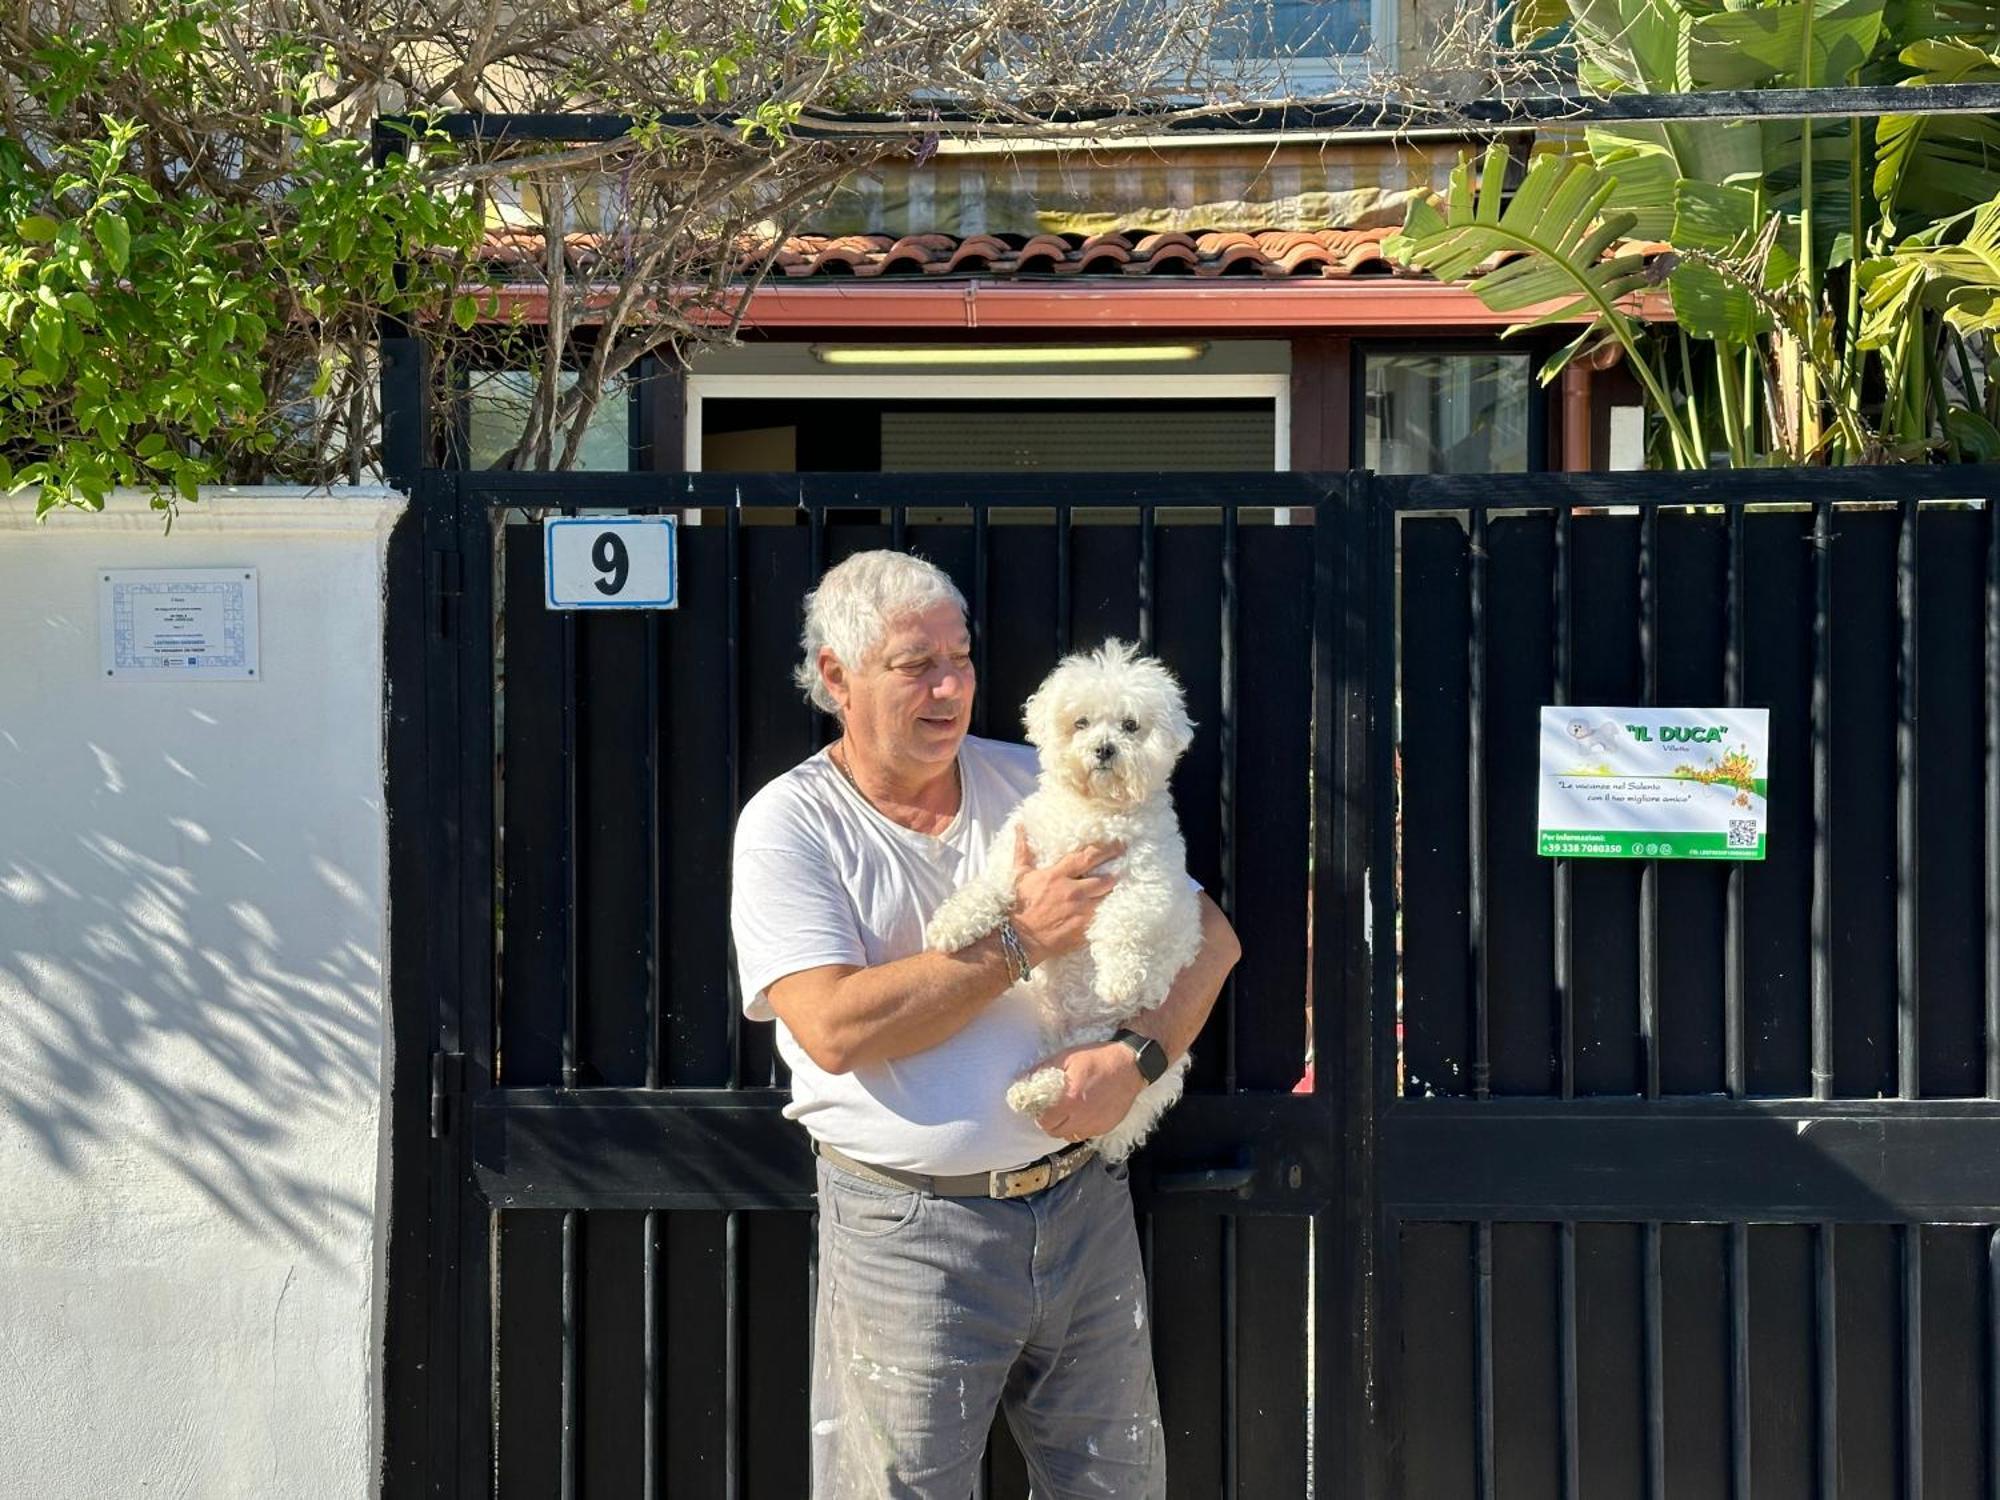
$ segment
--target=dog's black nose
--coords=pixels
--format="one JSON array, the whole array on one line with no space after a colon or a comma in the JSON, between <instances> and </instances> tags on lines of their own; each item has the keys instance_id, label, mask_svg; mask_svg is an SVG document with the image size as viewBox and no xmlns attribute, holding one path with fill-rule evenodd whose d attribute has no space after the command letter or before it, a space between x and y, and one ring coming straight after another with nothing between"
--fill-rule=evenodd
<instances>
[{"instance_id":1,"label":"dog's black nose","mask_svg":"<svg viewBox=\"0 0 2000 1500\"><path fill-rule=\"evenodd\" d=\"M1115 745L1108 743L1101 743L1094 751L1099 764L1106 763L1117 754Z\"/></svg>"}]
</instances>

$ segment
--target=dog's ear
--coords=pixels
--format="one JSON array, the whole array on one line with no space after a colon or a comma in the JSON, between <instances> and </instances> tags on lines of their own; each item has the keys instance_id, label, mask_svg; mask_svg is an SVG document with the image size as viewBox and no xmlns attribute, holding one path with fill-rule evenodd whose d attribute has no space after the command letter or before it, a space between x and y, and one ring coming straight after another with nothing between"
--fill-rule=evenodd
<instances>
[{"instance_id":1,"label":"dog's ear","mask_svg":"<svg viewBox=\"0 0 2000 1500\"><path fill-rule=\"evenodd\" d=\"M1056 742L1057 736L1054 718L1054 679L1046 680L1023 704L1022 719L1027 742L1038 749L1044 748Z\"/></svg>"},{"instance_id":2,"label":"dog's ear","mask_svg":"<svg viewBox=\"0 0 2000 1500\"><path fill-rule=\"evenodd\" d=\"M1144 665L1158 704L1154 719L1154 731L1171 749L1172 755L1177 758L1186 751L1192 741L1195 725L1187 713L1184 694L1170 669L1156 660L1149 660Z\"/></svg>"}]
</instances>

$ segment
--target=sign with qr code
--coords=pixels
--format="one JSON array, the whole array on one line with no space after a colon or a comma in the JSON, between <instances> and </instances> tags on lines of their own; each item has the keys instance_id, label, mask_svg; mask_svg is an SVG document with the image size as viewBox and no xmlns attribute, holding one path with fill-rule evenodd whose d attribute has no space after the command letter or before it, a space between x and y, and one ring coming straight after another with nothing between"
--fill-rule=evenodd
<instances>
[{"instance_id":1,"label":"sign with qr code","mask_svg":"<svg viewBox=\"0 0 2000 1500\"><path fill-rule=\"evenodd\" d=\"M1768 803L1768 709L1638 708L1571 705L1541 708L1538 853L1566 857L1762 860L1765 856Z\"/></svg>"}]
</instances>

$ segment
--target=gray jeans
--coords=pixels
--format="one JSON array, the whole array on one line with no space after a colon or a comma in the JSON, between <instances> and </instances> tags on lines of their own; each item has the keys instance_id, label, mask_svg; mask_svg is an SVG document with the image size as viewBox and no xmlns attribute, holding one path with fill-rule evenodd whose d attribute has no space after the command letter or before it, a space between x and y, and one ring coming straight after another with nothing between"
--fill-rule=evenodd
<instances>
[{"instance_id":1,"label":"gray jeans","mask_svg":"<svg viewBox=\"0 0 2000 1500\"><path fill-rule=\"evenodd\" d=\"M812 1390L814 1500L968 1500L995 1407L1004 1411L1029 1468L1035 1500L1162 1500L1165 1466L1147 1323L1146 1291L1124 1171L1095 1160L1068 1180L1030 1198L1007 1200L943 1198L876 1184L818 1162L820 1259Z\"/></svg>"}]
</instances>

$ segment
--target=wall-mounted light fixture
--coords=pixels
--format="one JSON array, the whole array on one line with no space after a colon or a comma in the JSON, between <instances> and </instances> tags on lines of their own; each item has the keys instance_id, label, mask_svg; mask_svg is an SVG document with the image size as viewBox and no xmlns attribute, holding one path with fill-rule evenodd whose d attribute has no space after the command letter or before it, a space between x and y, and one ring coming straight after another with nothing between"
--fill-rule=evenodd
<instances>
[{"instance_id":1,"label":"wall-mounted light fixture","mask_svg":"<svg viewBox=\"0 0 2000 1500\"><path fill-rule=\"evenodd\" d=\"M817 361L832 366L913 367L928 366L984 367L1056 364L1079 365L1184 363L1201 359L1209 349L1206 342L1135 345L1080 345L1058 346L1002 344L977 346L931 345L899 346L861 345L813 345L810 350Z\"/></svg>"}]
</instances>

